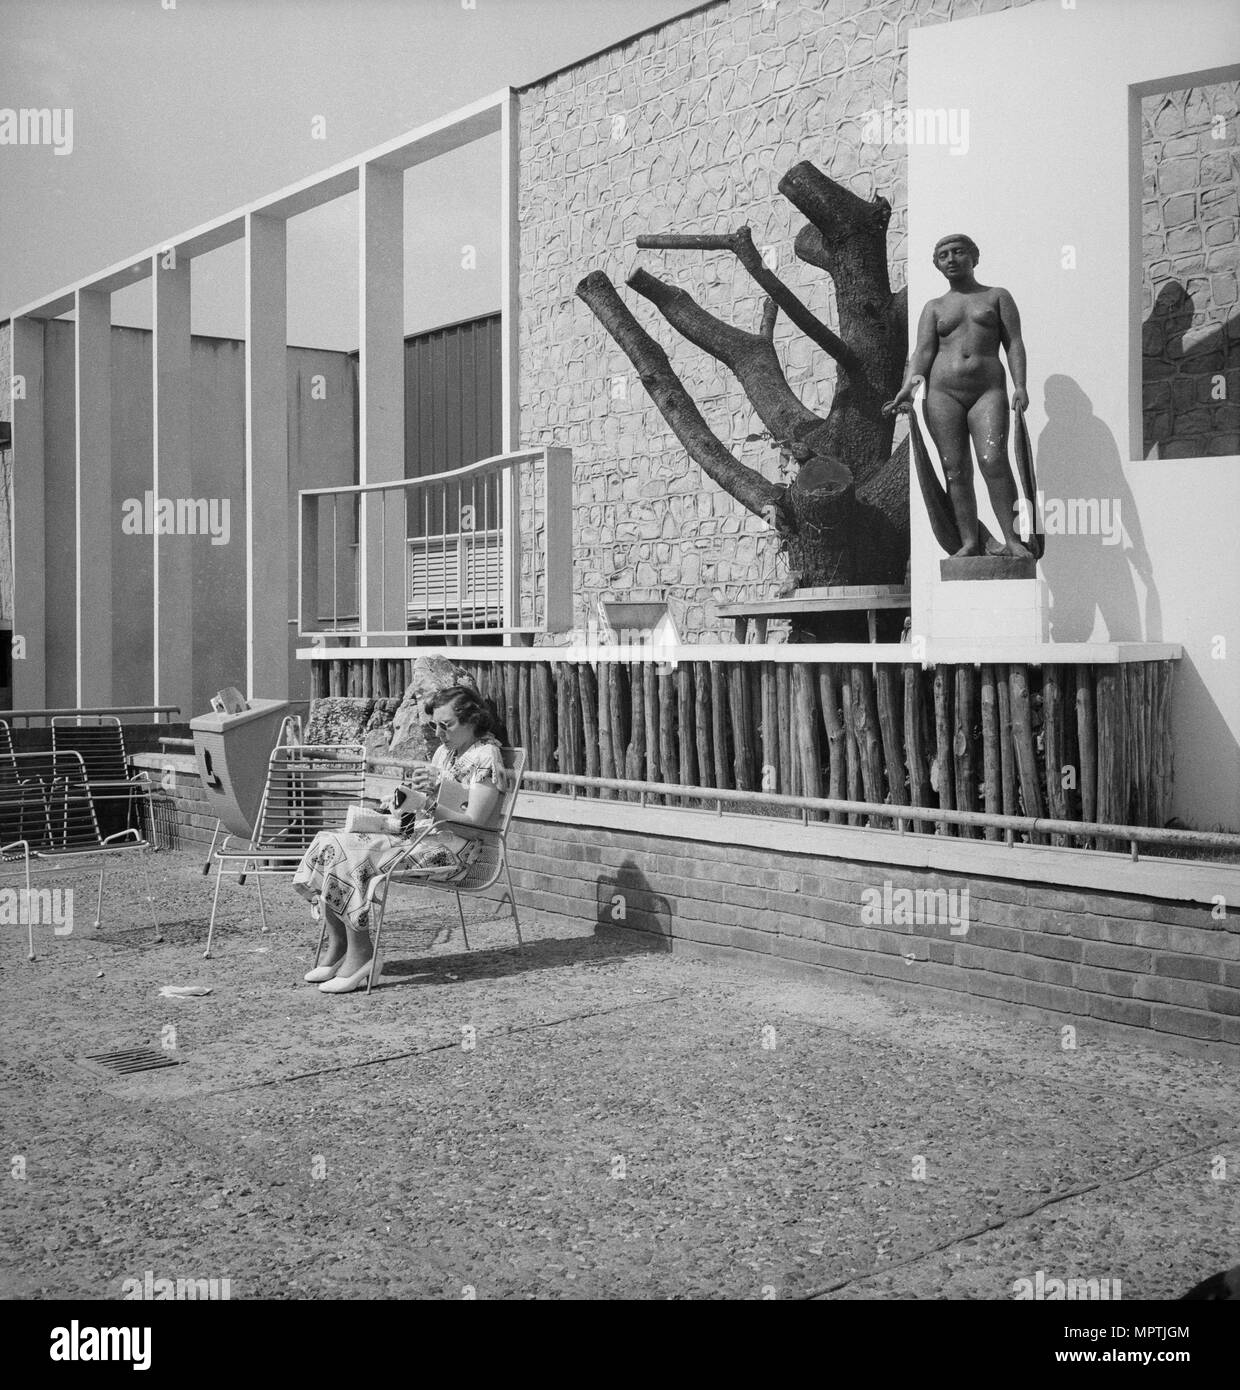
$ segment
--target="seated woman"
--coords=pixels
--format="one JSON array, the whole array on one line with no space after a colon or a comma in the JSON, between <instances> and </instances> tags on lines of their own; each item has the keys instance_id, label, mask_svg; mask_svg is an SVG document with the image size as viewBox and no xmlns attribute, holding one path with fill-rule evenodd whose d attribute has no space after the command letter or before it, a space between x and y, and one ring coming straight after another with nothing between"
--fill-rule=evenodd
<instances>
[{"instance_id":1,"label":"seated woman","mask_svg":"<svg viewBox=\"0 0 1240 1390\"><path fill-rule=\"evenodd\" d=\"M452 823L491 826L501 802L504 771L499 734L504 732L493 712L472 687L454 686L437 692L424 704L424 712L430 716L441 741L430 766L416 769L410 779L415 791L392 809L402 812L400 834L319 832L292 878L295 891L319 905L325 917L327 937L324 960L303 977L326 993L346 993L360 988L381 972L382 962L373 955L366 890L373 879L403 860L402 867L435 870L426 877L436 881L450 881L466 870L479 848L476 841L452 831ZM468 801L463 811L436 806L436 789L446 780L468 788ZM419 813L409 814L415 802Z\"/></svg>"}]
</instances>

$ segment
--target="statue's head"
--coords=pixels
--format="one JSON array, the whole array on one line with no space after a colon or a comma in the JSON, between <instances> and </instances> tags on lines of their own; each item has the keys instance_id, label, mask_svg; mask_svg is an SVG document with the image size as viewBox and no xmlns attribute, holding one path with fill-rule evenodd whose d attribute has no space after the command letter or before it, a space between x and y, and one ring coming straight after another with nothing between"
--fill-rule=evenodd
<instances>
[{"instance_id":1,"label":"statue's head","mask_svg":"<svg viewBox=\"0 0 1240 1390\"><path fill-rule=\"evenodd\" d=\"M936 268L943 272L944 267L940 259L941 254L947 249L952 247L965 250L971 257L974 268L980 260L980 251L975 242L968 236L964 234L951 234L939 239L935 245L932 259Z\"/></svg>"}]
</instances>

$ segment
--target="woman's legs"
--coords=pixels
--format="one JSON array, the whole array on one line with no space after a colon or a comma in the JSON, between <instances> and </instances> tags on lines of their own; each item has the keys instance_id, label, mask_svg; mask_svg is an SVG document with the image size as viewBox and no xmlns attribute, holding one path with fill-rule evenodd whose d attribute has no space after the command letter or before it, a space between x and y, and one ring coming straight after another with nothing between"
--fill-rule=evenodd
<instances>
[{"instance_id":1,"label":"woman's legs","mask_svg":"<svg viewBox=\"0 0 1240 1390\"><path fill-rule=\"evenodd\" d=\"M317 963L321 966L332 966L341 961L347 953L347 932L344 924L336 913L320 899L319 906L324 918L325 928L325 941Z\"/></svg>"},{"instance_id":2,"label":"woman's legs","mask_svg":"<svg viewBox=\"0 0 1240 1390\"><path fill-rule=\"evenodd\" d=\"M351 930L335 912L324 904L323 908L330 942L326 963L330 963L344 955L335 977L342 978L355 974L367 964L373 955L372 941L368 930L358 931Z\"/></svg>"}]
</instances>

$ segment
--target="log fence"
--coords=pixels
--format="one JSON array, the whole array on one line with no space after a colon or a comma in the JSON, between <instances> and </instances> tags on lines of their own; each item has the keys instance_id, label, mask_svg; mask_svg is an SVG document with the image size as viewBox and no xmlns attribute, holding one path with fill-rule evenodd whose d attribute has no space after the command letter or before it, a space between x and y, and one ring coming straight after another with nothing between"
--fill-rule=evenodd
<instances>
[{"instance_id":1,"label":"log fence","mask_svg":"<svg viewBox=\"0 0 1240 1390\"><path fill-rule=\"evenodd\" d=\"M648 660L558 660L551 648L496 659L462 648L452 658L496 705L513 739L527 749L529 770L647 784L817 798L868 805L870 812L815 809L814 820L994 839L1000 831L976 821L907 820L874 812L879 805L1020 816L1057 827L1053 833L1029 827L1030 842L1114 849L1117 842L1061 829L1065 822L1164 826L1171 810L1171 660L1112 664L944 664L746 660L681 660L672 669ZM410 678L410 662L349 655L313 660L312 693L392 698L400 694ZM642 792L646 804L688 804L683 795ZM636 791L596 786L580 794L636 799ZM767 803L764 814L798 814Z\"/></svg>"}]
</instances>

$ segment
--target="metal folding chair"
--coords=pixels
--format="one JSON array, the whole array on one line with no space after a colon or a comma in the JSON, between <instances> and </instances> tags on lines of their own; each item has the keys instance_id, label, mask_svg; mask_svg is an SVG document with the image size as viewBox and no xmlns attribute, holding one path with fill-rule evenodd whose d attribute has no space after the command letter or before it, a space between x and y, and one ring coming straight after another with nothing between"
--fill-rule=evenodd
<instances>
[{"instance_id":1,"label":"metal folding chair","mask_svg":"<svg viewBox=\"0 0 1240 1390\"><path fill-rule=\"evenodd\" d=\"M33 933L34 905L32 874L63 874L66 870L82 866L76 861L98 861L99 878L94 926L98 928L102 919L102 900L107 859L123 853L136 853L155 930L155 941L163 940L153 902L145 855L153 847L132 827L105 837L101 833L84 761L78 752L44 750L11 754L0 760L0 876L17 876L24 880L29 959L35 960Z\"/></svg>"},{"instance_id":2,"label":"metal folding chair","mask_svg":"<svg viewBox=\"0 0 1240 1390\"><path fill-rule=\"evenodd\" d=\"M216 850L217 876L209 932L204 956L209 958L223 875L226 869L243 881L252 874L256 879L263 933L268 930L261 882L264 876L292 876L319 831L342 829L349 807L362 803L365 789L366 755L362 745L281 745L272 750L254 834L245 848L229 848L234 836L225 836L222 846Z\"/></svg>"},{"instance_id":3,"label":"metal folding chair","mask_svg":"<svg viewBox=\"0 0 1240 1390\"><path fill-rule=\"evenodd\" d=\"M126 826L132 826L135 799L145 800L147 820L154 841L154 819L151 799L153 787L147 773L131 774L126 756L121 721L117 716L70 715L52 717L52 743L54 751L75 752L81 755L95 805L126 801Z\"/></svg>"},{"instance_id":4,"label":"metal folding chair","mask_svg":"<svg viewBox=\"0 0 1240 1390\"><path fill-rule=\"evenodd\" d=\"M302 743L302 721L300 715L291 715L284 718L277 733L276 746L286 745L298 745ZM202 873L205 877L209 873L223 824L221 820L217 818L208 852L202 868ZM244 883L245 875L239 876L239 883Z\"/></svg>"},{"instance_id":5,"label":"metal folding chair","mask_svg":"<svg viewBox=\"0 0 1240 1390\"><path fill-rule=\"evenodd\" d=\"M484 828L452 823L450 828L455 832L478 841L481 847L478 855L457 880L435 879L442 869L402 867L399 861L391 870L375 877L367 888L367 900L371 916L374 951L378 953L389 890L392 884L430 888L455 894L466 950L469 946L461 895L480 895L494 885L502 873L506 878L509 903L519 945L523 945L517 908L506 851L506 837L515 806L526 759L525 751L520 748L503 748L502 753L506 776L495 828ZM321 954L326 928L324 919L315 956L316 965ZM373 984L372 977L367 984L367 995ZM420 841L413 840L410 849Z\"/></svg>"}]
</instances>

